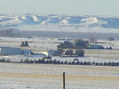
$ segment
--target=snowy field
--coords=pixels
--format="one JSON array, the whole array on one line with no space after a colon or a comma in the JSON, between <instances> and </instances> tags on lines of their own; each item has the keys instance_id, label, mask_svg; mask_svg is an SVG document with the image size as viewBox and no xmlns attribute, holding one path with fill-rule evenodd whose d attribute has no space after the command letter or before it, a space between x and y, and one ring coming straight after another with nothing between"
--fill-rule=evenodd
<instances>
[{"instance_id":1,"label":"snowy field","mask_svg":"<svg viewBox=\"0 0 119 89\"><path fill-rule=\"evenodd\" d=\"M0 37L0 46L11 47L20 47L20 46L23 41L28 41L29 43L29 45L30 47L24 49L31 49L37 51L35 52L40 51L46 51L52 49L56 49L57 43L58 45L60 41L61 42L60 40L53 38L47 38L43 37L45 38L40 37L28 38L16 38L4 37Z\"/></svg>"},{"instance_id":2,"label":"snowy field","mask_svg":"<svg viewBox=\"0 0 119 89\"><path fill-rule=\"evenodd\" d=\"M51 61L52 60L56 60L62 62L67 62L65 61L69 62L73 62L75 58L76 58L80 61L78 62L92 62L90 63L94 62L99 63L103 63L108 62L106 63L111 62L113 62L118 63L119 61L119 59L112 59L108 58L110 59L106 58L99 58L87 57L52 57ZM10 56L0 56L0 59L10 60L10 62L20 62L21 60L24 61L27 59L30 61L30 60L35 61L35 60L38 61L38 60L43 58L45 56L41 55L13 55L15 56L12 55Z\"/></svg>"},{"instance_id":3,"label":"snowy field","mask_svg":"<svg viewBox=\"0 0 119 89\"><path fill-rule=\"evenodd\" d=\"M33 25L35 26L31 25L27 25L23 26L25 25L17 27L18 29L23 30L34 31L32 30L37 31L49 31L64 32L85 32L100 33L119 33L119 29L108 28L96 27L82 27L76 24L76 25L70 24L72 25L58 25L52 24L54 25L50 24L52 25L48 24L50 25L46 24L48 25L43 25L39 24L41 25ZM77 25L79 27L76 29Z\"/></svg>"},{"instance_id":4,"label":"snowy field","mask_svg":"<svg viewBox=\"0 0 119 89\"><path fill-rule=\"evenodd\" d=\"M24 64L0 63L0 89L62 89L62 73L65 72L66 74L66 89L119 89L119 71L119 67L108 67L88 66L64 65L53 65L35 64Z\"/></svg>"},{"instance_id":5,"label":"snowy field","mask_svg":"<svg viewBox=\"0 0 119 89\"><path fill-rule=\"evenodd\" d=\"M15 16L5 15L1 15L1 26L11 26L14 28L18 29L19 31L15 31L15 34L11 32L12 36L18 34L19 36L16 37L27 37L25 38L16 38L4 37L0 37L0 46L3 47L14 47L18 48L31 50L36 53L46 52L49 50L56 50L58 44L64 41L60 39L66 39L71 37L74 38L83 37L87 39L91 36L93 36L97 39L107 39L110 37L114 37L115 39L114 41L110 41L100 40L100 41L99 45L103 45L104 47L108 47L112 46L114 50L97 50L85 49L85 57L52 57L52 61L53 60L72 62L76 58L81 62L96 62L100 63L111 62L119 62L119 28L110 28L110 24L109 23L113 21L117 23L117 21L113 20L111 16L109 19L108 17L109 21L105 22L105 17L103 17L104 21L101 19L94 17L95 18L86 17L81 18L80 24L74 22L78 20L74 20L70 18L75 18L71 16L61 18L60 16L50 16L49 15L47 19L41 20L45 17L40 18L36 15ZM7 63L0 63L0 89L62 89L63 84L62 82L63 78L62 77L62 73L65 72L66 74L66 89L119 89L119 67L115 66L87 66L73 65L41 64L36 64L14 63L9 63L5 62ZM10 55L4 56L0 55L0 59L10 60L12 62L18 62L23 61L27 59L32 60L32 61L42 59L43 55ZM23 41L28 41L29 45L29 47L22 48L20 45ZM104 28L100 26L104 24L105 26L105 24L109 25L109 28ZM73 22L75 24L73 24L69 22ZM92 26L94 25L92 24L96 25L98 26ZM10 34L9 31L8 29L8 33ZM17 25L14 27L12 26ZM56 23L58 24L53 24ZM38 36L40 37L35 37Z\"/></svg>"},{"instance_id":6,"label":"snowy field","mask_svg":"<svg viewBox=\"0 0 119 89\"><path fill-rule=\"evenodd\" d=\"M62 42L65 41L57 38L38 37L26 38L16 38L4 37L0 37L0 46L3 47L3 46L8 47L16 47L20 48L20 46L21 42L26 41L30 42L29 43L29 47L24 48L24 47L21 49L29 49L33 51L34 52L38 53L43 52L47 52L49 50L55 50L57 49L57 45ZM110 47L108 46L113 45L113 50L92 50L88 49L88 51L86 48L85 53L85 57L83 58L78 58L80 61L85 62L83 61L92 62L92 61L99 62L119 62L119 41L117 40L109 42L110 41L103 40L99 40L101 46L102 45L105 47ZM7 56L0 56L0 60L1 59L5 58L6 60L9 59L14 62L18 62L22 59L24 60L28 58L30 60L38 60L44 56L40 55L33 55L29 56L17 55L13 56L15 55L9 55ZM71 61L75 58L69 58L55 57L54 59L58 60L67 61ZM101 42L105 42L103 43L101 44Z\"/></svg>"},{"instance_id":7,"label":"snowy field","mask_svg":"<svg viewBox=\"0 0 119 89\"><path fill-rule=\"evenodd\" d=\"M62 73L65 72L66 72L66 89L119 89L119 67L94 66L90 66L70 65L63 65L35 64L27 64L7 63L0 63L0 89L62 89ZM24 41L28 41L30 47L22 49L30 49L34 51L32 52L38 52L47 51L51 49L56 50L56 46L61 42L64 40L59 40L56 38L43 38L39 37L29 38L14 38L4 37L0 37L0 46L15 47L20 47L21 42ZM111 43L115 49L110 51L111 50L85 50L86 54L85 53L85 57L81 58L82 57L77 57L80 62L86 62L84 61L91 62L103 62L101 63L108 62L119 62L119 51L117 48L119 48L119 42L117 41L116 41L111 42ZM19 61L28 59L31 60L38 60L44 56L40 55L9 55L7 56L0 56L0 60L1 59L5 58L6 60L8 59L12 62L19 62ZM55 60L65 61L69 61L69 62L73 61L75 57L53 57L52 60L57 59ZM107 46L106 44L103 45ZM110 57L112 58L107 58Z\"/></svg>"}]
</instances>

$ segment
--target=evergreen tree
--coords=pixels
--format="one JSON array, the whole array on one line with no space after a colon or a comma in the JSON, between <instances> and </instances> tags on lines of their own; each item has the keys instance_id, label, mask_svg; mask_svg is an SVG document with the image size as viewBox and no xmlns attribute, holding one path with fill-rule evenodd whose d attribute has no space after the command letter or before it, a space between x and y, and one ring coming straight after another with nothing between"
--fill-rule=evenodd
<instances>
[{"instance_id":1,"label":"evergreen tree","mask_svg":"<svg viewBox=\"0 0 119 89\"><path fill-rule=\"evenodd\" d=\"M83 49L77 49L75 53L75 55L82 57L83 57L85 53Z\"/></svg>"},{"instance_id":2,"label":"evergreen tree","mask_svg":"<svg viewBox=\"0 0 119 89\"><path fill-rule=\"evenodd\" d=\"M87 49L89 46L89 42L87 41L82 40L84 39L79 39L75 40L75 45L74 43L76 50L78 48Z\"/></svg>"}]
</instances>

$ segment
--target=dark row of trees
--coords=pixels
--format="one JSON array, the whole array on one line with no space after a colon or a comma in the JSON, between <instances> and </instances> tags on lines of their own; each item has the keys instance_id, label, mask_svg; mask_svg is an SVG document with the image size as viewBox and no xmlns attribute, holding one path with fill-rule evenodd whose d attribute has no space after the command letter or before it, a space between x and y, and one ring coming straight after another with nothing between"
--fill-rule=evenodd
<instances>
[{"instance_id":1,"label":"dark row of trees","mask_svg":"<svg viewBox=\"0 0 119 89\"><path fill-rule=\"evenodd\" d=\"M10 60L8 59L2 58L4 59L0 59L0 62L10 62Z\"/></svg>"},{"instance_id":2,"label":"dark row of trees","mask_svg":"<svg viewBox=\"0 0 119 89\"><path fill-rule=\"evenodd\" d=\"M82 62L78 61L74 61L70 62L66 61L52 60L47 60L39 59L37 62L36 60L34 61L26 59L26 60L22 62L24 63L34 63L38 64L36 63L47 64L62 64L75 65L87 65L100 66L119 66L119 62L103 62L105 63L99 62L101 63L95 62L85 62L87 61Z\"/></svg>"},{"instance_id":3,"label":"dark row of trees","mask_svg":"<svg viewBox=\"0 0 119 89\"><path fill-rule=\"evenodd\" d=\"M18 29L14 29L10 28L11 29L0 29L0 36L7 37L19 37L21 34L19 30Z\"/></svg>"},{"instance_id":4,"label":"dark row of trees","mask_svg":"<svg viewBox=\"0 0 119 89\"><path fill-rule=\"evenodd\" d=\"M119 62L104 62L103 64L101 61L99 64L98 62L86 62L86 61L85 62L80 62L80 61L72 61L72 62L68 62L68 61L59 61L59 60L44 60L44 59L39 59L38 61L37 60L34 60L34 61L33 60L30 60L27 58L26 60L23 61L22 58L21 61L19 63L27 63L27 64L32 64L35 63L35 64L67 64L67 65L91 65L91 66L119 66ZM7 63L11 63L11 61L9 59L5 60L5 59L1 59L0 62L4 62L4 63L7 62ZM17 63L18 63L18 62Z\"/></svg>"}]
</instances>

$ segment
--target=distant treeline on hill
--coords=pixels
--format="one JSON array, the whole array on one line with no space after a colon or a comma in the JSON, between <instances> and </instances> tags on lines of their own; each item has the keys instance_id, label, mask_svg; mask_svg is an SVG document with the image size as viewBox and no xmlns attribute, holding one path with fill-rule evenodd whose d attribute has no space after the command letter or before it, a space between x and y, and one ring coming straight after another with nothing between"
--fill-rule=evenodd
<instances>
[{"instance_id":1,"label":"distant treeline on hill","mask_svg":"<svg viewBox=\"0 0 119 89\"><path fill-rule=\"evenodd\" d=\"M0 62L3 63L20 63L33 64L59 64L72 65L83 65L96 66L119 66L119 62L103 62L105 63L99 62L88 62L84 61L86 62L80 62L82 61L75 60L71 62L66 61L54 60L46 60L42 59L36 60L30 60L27 58L26 60L22 60L22 58L20 62L11 62L8 58L6 61L3 57L3 59L0 59Z\"/></svg>"},{"instance_id":2,"label":"distant treeline on hill","mask_svg":"<svg viewBox=\"0 0 119 89\"><path fill-rule=\"evenodd\" d=\"M117 40L119 40L119 33L112 33L114 34L110 33L102 33L96 32L98 33L94 32L70 32L58 31L60 32L54 31L32 31L24 30L20 29L22 30L13 28L8 28L4 29L6 28L1 28L0 31L0 36L5 37L30 37L34 36L45 37L49 37L64 38L84 38L88 39L93 36L94 38L99 39L107 39L107 41L109 37L112 37L116 39Z\"/></svg>"}]
</instances>

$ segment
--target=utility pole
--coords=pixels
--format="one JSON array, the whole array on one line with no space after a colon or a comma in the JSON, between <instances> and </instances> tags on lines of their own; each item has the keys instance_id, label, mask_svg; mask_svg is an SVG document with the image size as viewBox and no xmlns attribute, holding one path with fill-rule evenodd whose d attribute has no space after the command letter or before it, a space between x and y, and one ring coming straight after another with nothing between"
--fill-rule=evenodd
<instances>
[{"instance_id":1,"label":"utility pole","mask_svg":"<svg viewBox=\"0 0 119 89\"><path fill-rule=\"evenodd\" d=\"M63 89L65 89L65 72L63 72Z\"/></svg>"}]
</instances>

